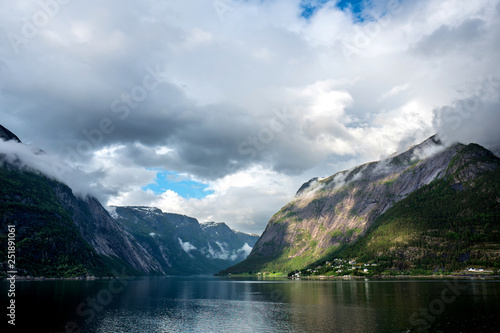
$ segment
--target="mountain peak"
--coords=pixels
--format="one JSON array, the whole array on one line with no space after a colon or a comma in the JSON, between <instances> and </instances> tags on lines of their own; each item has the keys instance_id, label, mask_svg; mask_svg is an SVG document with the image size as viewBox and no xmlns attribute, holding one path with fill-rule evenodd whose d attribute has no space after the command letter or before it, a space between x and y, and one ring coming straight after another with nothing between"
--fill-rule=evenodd
<instances>
[{"instance_id":1,"label":"mountain peak","mask_svg":"<svg viewBox=\"0 0 500 333\"><path fill-rule=\"evenodd\" d=\"M128 208L137 211L143 212L146 213L162 214L164 212L160 209L155 207L141 206L129 206L125 208Z\"/></svg>"},{"instance_id":2,"label":"mountain peak","mask_svg":"<svg viewBox=\"0 0 500 333\"><path fill-rule=\"evenodd\" d=\"M216 222L211 221L207 222L202 222L199 224L203 227L201 228L214 227L219 227L228 226L223 222Z\"/></svg>"},{"instance_id":3,"label":"mountain peak","mask_svg":"<svg viewBox=\"0 0 500 333\"><path fill-rule=\"evenodd\" d=\"M314 183L318 182L318 177L314 177L307 182L302 185L296 193L296 196L299 196L312 186Z\"/></svg>"},{"instance_id":4,"label":"mountain peak","mask_svg":"<svg viewBox=\"0 0 500 333\"><path fill-rule=\"evenodd\" d=\"M2 140L7 141L13 140L18 142L21 143L21 141L16 135L6 128L4 126L0 125L0 139L4 139Z\"/></svg>"}]
</instances>

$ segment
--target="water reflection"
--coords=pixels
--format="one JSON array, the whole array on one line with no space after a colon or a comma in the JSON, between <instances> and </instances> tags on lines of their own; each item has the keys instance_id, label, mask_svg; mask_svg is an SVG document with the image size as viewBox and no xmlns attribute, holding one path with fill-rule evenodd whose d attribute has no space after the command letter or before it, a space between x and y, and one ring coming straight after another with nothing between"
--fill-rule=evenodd
<instances>
[{"instance_id":1,"label":"water reflection","mask_svg":"<svg viewBox=\"0 0 500 333\"><path fill-rule=\"evenodd\" d=\"M381 280L311 281L230 279L210 277L163 277L159 278L142 278L129 281L121 292L112 294L112 299L100 308L94 308L94 317L88 312L77 311L79 305L84 304L87 310L93 309L88 300L105 295L102 291L109 287L109 281L70 281L18 282L18 322L33 332L63 332L67 322L75 322L82 332L400 332L415 331L418 327L409 319L413 316L421 322L426 318L419 313L438 301L447 285L442 281L403 281ZM500 324L497 314L500 310L500 283L496 281L465 281L460 295L450 303L444 304L443 310L426 323L425 329L429 331L453 331L472 332L490 331ZM43 318L37 322L32 318ZM67 332L78 332L74 329Z\"/></svg>"},{"instance_id":2,"label":"water reflection","mask_svg":"<svg viewBox=\"0 0 500 333\"><path fill-rule=\"evenodd\" d=\"M409 319L415 311L428 307L430 302L438 296L444 287L442 281L273 281L251 281L210 279L206 280L190 279L179 279L147 279L147 288L141 282L137 288L133 285L128 297L136 301L135 310L121 304L115 305L118 310L106 312L96 327L96 331L124 331L138 329L161 332L277 332L397 332L420 328L410 325ZM490 298L488 285L468 282L471 288L462 297L475 300L481 296L481 303L489 303ZM449 312L455 315L466 310L467 306L462 300L449 306ZM438 317L434 322L430 322L426 329L431 330L443 327ZM136 302L142 298L146 303ZM447 316L441 316L445 320L450 320ZM449 327L456 327L452 322ZM458 315L455 321L461 320Z\"/></svg>"}]
</instances>

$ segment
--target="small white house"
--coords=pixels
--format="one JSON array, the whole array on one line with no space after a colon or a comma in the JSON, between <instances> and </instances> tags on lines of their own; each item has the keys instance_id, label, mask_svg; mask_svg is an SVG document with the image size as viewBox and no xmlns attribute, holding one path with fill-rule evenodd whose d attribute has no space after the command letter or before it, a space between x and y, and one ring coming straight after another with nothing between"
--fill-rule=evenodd
<instances>
[{"instance_id":1,"label":"small white house","mask_svg":"<svg viewBox=\"0 0 500 333\"><path fill-rule=\"evenodd\" d=\"M469 268L468 271L471 272L484 272L484 269L480 268L479 269L473 268Z\"/></svg>"}]
</instances>

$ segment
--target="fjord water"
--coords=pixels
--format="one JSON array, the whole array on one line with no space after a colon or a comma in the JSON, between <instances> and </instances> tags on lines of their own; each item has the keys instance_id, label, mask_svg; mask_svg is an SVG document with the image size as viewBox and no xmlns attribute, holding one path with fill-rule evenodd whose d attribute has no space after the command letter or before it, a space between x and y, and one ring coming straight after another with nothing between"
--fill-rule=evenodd
<instances>
[{"instance_id":1,"label":"fjord water","mask_svg":"<svg viewBox=\"0 0 500 333\"><path fill-rule=\"evenodd\" d=\"M298 281L282 279L267 280L203 276L205 277L168 277L83 281L64 280L50 281L16 281L16 331L33 332L409 332L417 331L454 332L490 332L500 326L500 281L484 280L373 280ZM2 281L3 291L7 286L6 282Z\"/></svg>"}]
</instances>

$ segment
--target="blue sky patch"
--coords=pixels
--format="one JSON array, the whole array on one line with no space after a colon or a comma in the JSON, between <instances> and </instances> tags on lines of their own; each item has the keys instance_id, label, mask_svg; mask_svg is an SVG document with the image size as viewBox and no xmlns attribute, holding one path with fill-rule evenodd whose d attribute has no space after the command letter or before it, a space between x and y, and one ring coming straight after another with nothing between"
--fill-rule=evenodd
<instances>
[{"instance_id":1,"label":"blue sky patch","mask_svg":"<svg viewBox=\"0 0 500 333\"><path fill-rule=\"evenodd\" d=\"M303 9L301 16L307 19L311 17L318 9L322 8L325 4L329 3L338 2L335 0L302 0L301 6ZM359 18L361 13L363 9L363 4L366 0L341 0L335 5L340 9L344 11L346 10L350 10Z\"/></svg>"},{"instance_id":2,"label":"blue sky patch","mask_svg":"<svg viewBox=\"0 0 500 333\"><path fill-rule=\"evenodd\" d=\"M179 195L185 198L191 198L202 199L209 195L215 193L211 190L207 190L209 185L195 181L186 176L173 171L158 170L154 169L157 173L155 183L150 184L143 188L143 190L151 190L156 196L168 190L171 190L175 192Z\"/></svg>"},{"instance_id":3,"label":"blue sky patch","mask_svg":"<svg viewBox=\"0 0 500 333\"><path fill-rule=\"evenodd\" d=\"M360 14L364 8L363 3L366 1L362 0L341 0L337 5L337 7L344 11L348 9L349 9L355 14Z\"/></svg>"}]
</instances>

